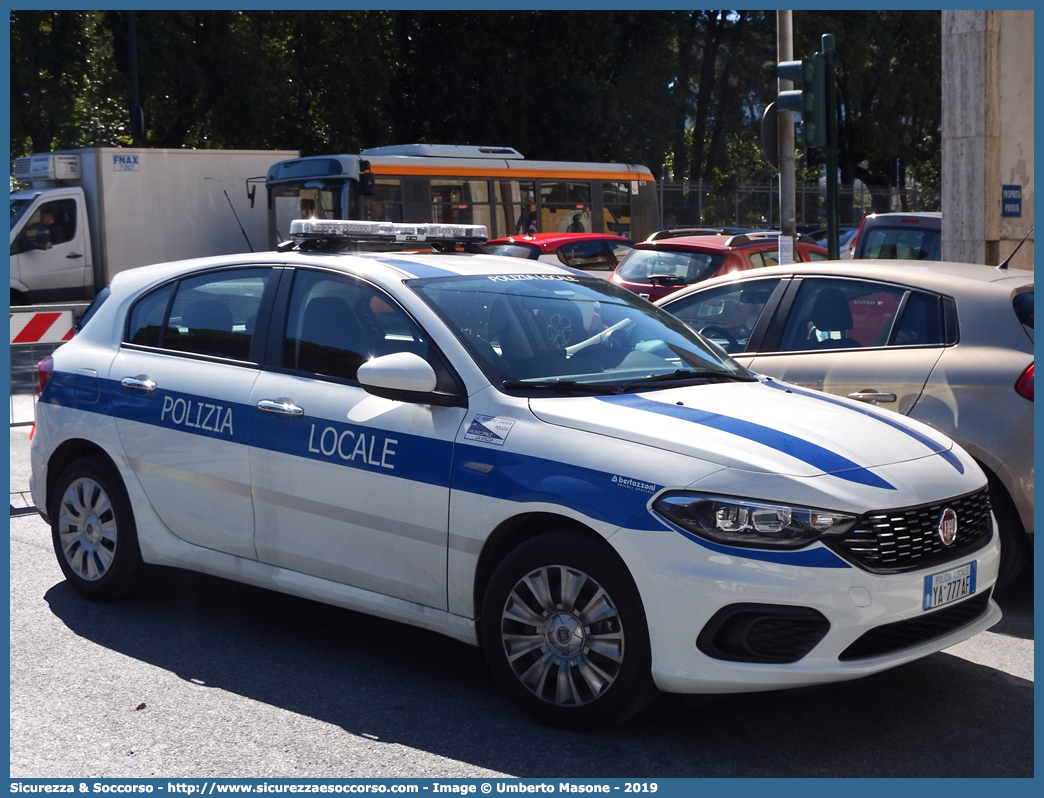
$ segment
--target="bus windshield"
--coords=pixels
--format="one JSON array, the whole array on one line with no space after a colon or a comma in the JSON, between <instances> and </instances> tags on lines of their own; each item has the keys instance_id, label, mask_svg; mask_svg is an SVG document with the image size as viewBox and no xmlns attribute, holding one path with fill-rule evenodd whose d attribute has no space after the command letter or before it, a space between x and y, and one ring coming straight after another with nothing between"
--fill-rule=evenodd
<instances>
[{"instance_id":1,"label":"bus windshield","mask_svg":"<svg viewBox=\"0 0 1044 798\"><path fill-rule=\"evenodd\" d=\"M283 183L270 187L270 206L273 217L272 227L277 235L275 244L289 239L290 223L296 219L336 219L355 218L345 212L354 206L354 197L357 191L357 181L341 179L332 180L313 179L297 182Z\"/></svg>"}]
</instances>

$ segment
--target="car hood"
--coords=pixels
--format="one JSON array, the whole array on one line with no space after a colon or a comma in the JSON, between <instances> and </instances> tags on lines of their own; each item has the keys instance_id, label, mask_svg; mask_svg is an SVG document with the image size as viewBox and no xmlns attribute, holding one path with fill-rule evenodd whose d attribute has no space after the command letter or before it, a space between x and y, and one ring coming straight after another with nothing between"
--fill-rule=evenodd
<instances>
[{"instance_id":1,"label":"car hood","mask_svg":"<svg viewBox=\"0 0 1044 798\"><path fill-rule=\"evenodd\" d=\"M854 482L877 487L888 487L885 477L873 470L928 457L941 457L963 475L969 462L950 439L920 423L824 394L768 379L755 383L724 383L609 396L531 399L531 411L546 423L626 440L693 457L729 468L762 473L807 477L829 474Z\"/></svg>"}]
</instances>

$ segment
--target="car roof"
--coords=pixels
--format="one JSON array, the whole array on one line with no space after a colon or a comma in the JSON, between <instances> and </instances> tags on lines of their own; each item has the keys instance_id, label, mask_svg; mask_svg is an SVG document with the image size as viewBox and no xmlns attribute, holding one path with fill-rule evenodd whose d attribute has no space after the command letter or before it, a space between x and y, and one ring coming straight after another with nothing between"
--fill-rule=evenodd
<instances>
[{"instance_id":1,"label":"car roof","mask_svg":"<svg viewBox=\"0 0 1044 798\"><path fill-rule=\"evenodd\" d=\"M774 249L778 247L777 237L752 237L745 234L736 235L700 235L682 236L643 241L635 244L635 249L643 250L658 249L727 252L735 249L748 248ZM802 240L801 245L810 246L816 249L823 249L817 245Z\"/></svg>"},{"instance_id":2,"label":"car roof","mask_svg":"<svg viewBox=\"0 0 1044 798\"><path fill-rule=\"evenodd\" d=\"M905 219L918 224L923 224L932 229L941 229L941 212L890 212L871 214L865 217L862 227L868 228L879 224L892 225L897 222L901 225Z\"/></svg>"},{"instance_id":3,"label":"car roof","mask_svg":"<svg viewBox=\"0 0 1044 798\"><path fill-rule=\"evenodd\" d=\"M775 276L823 276L874 279L901 284L947 294L963 291L983 291L990 283L1009 290L1033 287L1033 273L1025 270L1000 269L990 266L942 261L866 260L839 260L835 261L816 261L766 267L712 278L677 292L662 300L666 303L699 290L729 282Z\"/></svg>"},{"instance_id":4,"label":"car roof","mask_svg":"<svg viewBox=\"0 0 1044 798\"><path fill-rule=\"evenodd\" d=\"M887 212L885 213L878 213L870 214L868 218L907 217L930 218L934 218L941 219L941 212Z\"/></svg>"},{"instance_id":5,"label":"car roof","mask_svg":"<svg viewBox=\"0 0 1044 798\"><path fill-rule=\"evenodd\" d=\"M627 243L629 239L609 233L569 233L552 232L524 235L508 236L487 241L484 245L499 244L516 244L529 245L544 251L553 251L564 244L587 240L606 240Z\"/></svg>"},{"instance_id":6,"label":"car roof","mask_svg":"<svg viewBox=\"0 0 1044 798\"><path fill-rule=\"evenodd\" d=\"M288 265L313 266L366 277L388 284L416 278L469 275L563 275L578 276L583 273L553 263L483 254L401 251L379 252L277 252L271 251L228 255L163 263L126 270L114 276L112 286L122 292L133 292L162 283L169 279L231 265L257 266Z\"/></svg>"}]
</instances>

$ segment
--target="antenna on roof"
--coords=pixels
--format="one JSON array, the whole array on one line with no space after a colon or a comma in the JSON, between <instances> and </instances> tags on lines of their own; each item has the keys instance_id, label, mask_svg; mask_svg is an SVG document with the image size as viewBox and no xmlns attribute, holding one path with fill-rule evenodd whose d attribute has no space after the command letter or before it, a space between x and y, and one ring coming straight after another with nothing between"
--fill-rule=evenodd
<instances>
[{"instance_id":1,"label":"antenna on roof","mask_svg":"<svg viewBox=\"0 0 1044 798\"><path fill-rule=\"evenodd\" d=\"M1016 247L1003 262L996 267L1001 270L1006 270L1011 260L1028 238L1033 234L1034 226L1031 224L1029 231Z\"/></svg>"}]
</instances>

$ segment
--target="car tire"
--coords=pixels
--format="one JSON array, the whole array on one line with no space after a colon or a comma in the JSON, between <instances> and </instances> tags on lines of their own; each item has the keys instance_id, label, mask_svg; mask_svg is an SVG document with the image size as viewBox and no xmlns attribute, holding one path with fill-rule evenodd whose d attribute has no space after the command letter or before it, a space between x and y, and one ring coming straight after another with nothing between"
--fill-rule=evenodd
<instances>
[{"instance_id":1,"label":"car tire","mask_svg":"<svg viewBox=\"0 0 1044 798\"><path fill-rule=\"evenodd\" d=\"M145 571L139 547L134 519L124 484L113 466L99 457L91 456L77 459L63 471L55 486L50 513L53 546L59 565L70 584L85 597L96 600L116 600L127 596L138 586Z\"/></svg>"},{"instance_id":2,"label":"car tire","mask_svg":"<svg viewBox=\"0 0 1044 798\"><path fill-rule=\"evenodd\" d=\"M1030 545L1017 509L1000 481L993 475L989 474L989 493L991 506L998 525L1001 544L1000 566L994 592L1001 593L1012 586L1022 571L1030 555Z\"/></svg>"},{"instance_id":3,"label":"car tire","mask_svg":"<svg viewBox=\"0 0 1044 798\"><path fill-rule=\"evenodd\" d=\"M561 531L542 534L519 545L505 557L493 574L482 604L481 629L483 646L492 670L517 704L544 723L563 728L591 730L618 724L644 709L659 695L651 676L651 660L647 626L640 597L628 570L608 544Z\"/></svg>"}]
</instances>

